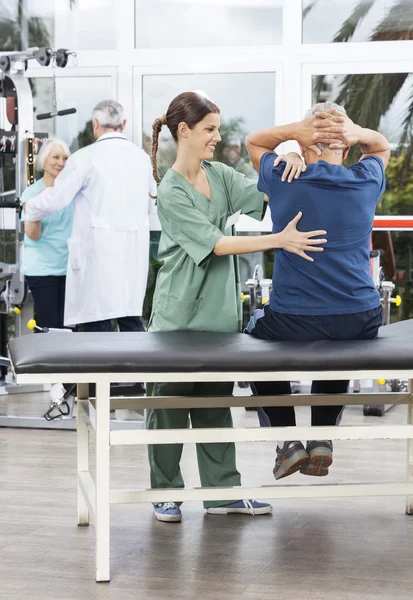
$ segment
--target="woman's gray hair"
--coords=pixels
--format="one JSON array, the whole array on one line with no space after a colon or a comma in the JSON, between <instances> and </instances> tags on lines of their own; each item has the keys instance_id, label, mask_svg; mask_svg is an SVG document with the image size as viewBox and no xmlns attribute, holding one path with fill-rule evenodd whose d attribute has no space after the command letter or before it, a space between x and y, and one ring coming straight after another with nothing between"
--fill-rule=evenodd
<instances>
[{"instance_id":1,"label":"woman's gray hair","mask_svg":"<svg viewBox=\"0 0 413 600\"><path fill-rule=\"evenodd\" d=\"M64 141L56 138L50 138L44 143L42 145L38 154L36 158L35 165L37 171L44 171L45 162L48 157L56 146L60 146L68 158L72 153L67 145Z\"/></svg>"},{"instance_id":2,"label":"woman's gray hair","mask_svg":"<svg viewBox=\"0 0 413 600\"><path fill-rule=\"evenodd\" d=\"M92 113L92 119L96 119L101 127L117 129L123 125L124 117L124 110L121 104L114 100L103 100L96 105Z\"/></svg>"},{"instance_id":3,"label":"woman's gray hair","mask_svg":"<svg viewBox=\"0 0 413 600\"><path fill-rule=\"evenodd\" d=\"M314 115L318 112L323 112L328 111L334 109L338 112L344 115L347 115L345 108L333 102L327 101L325 102L321 102L313 105L311 109L306 113L305 118L308 118ZM315 144L320 150L322 152L329 150L329 148L329 144L321 142ZM331 150L330 151L334 152L339 155L343 155L343 150L337 150Z\"/></svg>"}]
</instances>

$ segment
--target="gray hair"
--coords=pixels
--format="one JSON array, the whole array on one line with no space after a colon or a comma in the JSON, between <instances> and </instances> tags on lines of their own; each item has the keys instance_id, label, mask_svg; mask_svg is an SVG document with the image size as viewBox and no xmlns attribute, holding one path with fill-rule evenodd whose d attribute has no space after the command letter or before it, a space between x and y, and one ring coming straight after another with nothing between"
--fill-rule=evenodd
<instances>
[{"instance_id":1,"label":"gray hair","mask_svg":"<svg viewBox=\"0 0 413 600\"><path fill-rule=\"evenodd\" d=\"M55 147L60 145L67 157L71 155L70 149L64 141L56 138L50 138L44 143L42 145L38 154L36 158L35 165L37 171L44 171L45 162Z\"/></svg>"},{"instance_id":2,"label":"gray hair","mask_svg":"<svg viewBox=\"0 0 413 600\"><path fill-rule=\"evenodd\" d=\"M347 115L345 108L333 102L327 101L325 102L321 102L313 105L311 109L306 113L305 118L309 118L318 112L323 112L334 109L338 112L344 115ZM329 144L321 142L315 144L320 150L322 152L329 150L329 146ZM330 151L334 152L339 155L343 155L343 150L331 150Z\"/></svg>"},{"instance_id":3,"label":"gray hair","mask_svg":"<svg viewBox=\"0 0 413 600\"><path fill-rule=\"evenodd\" d=\"M92 113L92 119L96 119L101 127L117 129L122 126L124 119L124 111L121 104L114 100L103 100L96 105Z\"/></svg>"}]
</instances>

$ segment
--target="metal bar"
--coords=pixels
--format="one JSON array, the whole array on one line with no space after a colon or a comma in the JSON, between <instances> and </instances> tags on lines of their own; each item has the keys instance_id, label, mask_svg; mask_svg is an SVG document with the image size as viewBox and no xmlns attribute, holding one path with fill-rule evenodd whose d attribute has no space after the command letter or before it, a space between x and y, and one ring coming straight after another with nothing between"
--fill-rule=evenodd
<instances>
[{"instance_id":1,"label":"metal bar","mask_svg":"<svg viewBox=\"0 0 413 600\"><path fill-rule=\"evenodd\" d=\"M74 431L76 428L76 419L71 417L67 417L56 419L51 421L47 421L42 417L36 417L13 415L0 415L0 427L36 429L61 430L70 430Z\"/></svg>"},{"instance_id":2,"label":"metal bar","mask_svg":"<svg viewBox=\"0 0 413 600\"><path fill-rule=\"evenodd\" d=\"M387 216L377 217L377 215L374 219L374 229L405 229L409 229L413 228L413 220L410 216L405 217L397 216Z\"/></svg>"},{"instance_id":3,"label":"metal bar","mask_svg":"<svg viewBox=\"0 0 413 600\"><path fill-rule=\"evenodd\" d=\"M178 371L172 372L115 372L109 373L63 372L18 374L13 366L17 383L54 383L64 381L68 383L96 383L97 381L126 383L127 382L135 382L137 375L142 382L184 382L255 381L279 381L302 380L373 379L413 379L413 370L401 369L356 370L344 371L337 370L327 371L287 371L280 372L276 371L260 372L222 372L218 371L204 372L182 372Z\"/></svg>"},{"instance_id":4,"label":"metal bar","mask_svg":"<svg viewBox=\"0 0 413 600\"><path fill-rule=\"evenodd\" d=\"M279 406L344 405L407 404L410 396L404 392L396 392L394 393L355 393L331 395L303 394L297 394L273 396L221 396L209 397L167 396L131 397L111 398L111 409L141 409L150 408L154 409L165 408L187 408L200 407L204 408L227 407L242 407ZM95 400L91 400L91 404L95 407Z\"/></svg>"},{"instance_id":5,"label":"metal bar","mask_svg":"<svg viewBox=\"0 0 413 600\"><path fill-rule=\"evenodd\" d=\"M35 417L15 415L0 415L0 427L28 429L62 430L73 431L77 430L77 421L75 417L65 417L54 419L51 421L47 421L42 417ZM124 419L114 418L110 420L111 430L121 430L142 428L144 424L142 419L132 420L134 419Z\"/></svg>"},{"instance_id":6,"label":"metal bar","mask_svg":"<svg viewBox=\"0 0 413 600\"><path fill-rule=\"evenodd\" d=\"M344 440L403 439L413 438L413 425L382 425L378 426L345 426L341 427L333 426L289 427L265 427L236 429L232 428L207 428L147 430L110 431L110 442L111 446L120 445L165 444L198 443L233 442L266 442L296 440L317 440L321 439Z\"/></svg>"},{"instance_id":7,"label":"metal bar","mask_svg":"<svg viewBox=\"0 0 413 600\"><path fill-rule=\"evenodd\" d=\"M89 525L89 517L87 496L84 489L85 488L80 485L82 473L90 477L90 481L92 482L89 471L89 434L90 420L84 406L85 401L78 400L77 427L77 470L78 474L77 505L77 513L78 525L84 526Z\"/></svg>"},{"instance_id":8,"label":"metal bar","mask_svg":"<svg viewBox=\"0 0 413 600\"><path fill-rule=\"evenodd\" d=\"M34 53L40 49L37 47L31 47L33 48L29 48L25 51L4 51L0 53L0 56L9 56L14 61L25 61L34 58Z\"/></svg>"},{"instance_id":9,"label":"metal bar","mask_svg":"<svg viewBox=\"0 0 413 600\"><path fill-rule=\"evenodd\" d=\"M409 483L413 483L413 442L410 438L407 441L407 480ZM413 380L409 379L408 385L409 397L409 403L407 409L407 421L410 426L413 424ZM406 495L406 513L410 515L413 514L413 495Z\"/></svg>"},{"instance_id":10,"label":"metal bar","mask_svg":"<svg viewBox=\"0 0 413 600\"><path fill-rule=\"evenodd\" d=\"M106 382L98 382L96 386L97 409L96 412L96 497L95 504L96 508L95 515L96 557L96 581L110 581L110 575L110 461L110 385Z\"/></svg>"},{"instance_id":11,"label":"metal bar","mask_svg":"<svg viewBox=\"0 0 413 600\"><path fill-rule=\"evenodd\" d=\"M96 426L95 412L93 409L93 413L91 413L89 404L89 400L82 400L78 399L77 406L77 418L78 420L82 419L89 431L95 432Z\"/></svg>"},{"instance_id":12,"label":"metal bar","mask_svg":"<svg viewBox=\"0 0 413 600\"><path fill-rule=\"evenodd\" d=\"M95 493L96 495L95 485L89 472L78 472L78 486L82 494L84 500L87 506L88 511L94 518L95 514ZM90 523L88 521L86 524Z\"/></svg>"},{"instance_id":13,"label":"metal bar","mask_svg":"<svg viewBox=\"0 0 413 600\"><path fill-rule=\"evenodd\" d=\"M394 496L402 496L413 491L413 483L392 483L342 484L288 485L280 486L240 487L204 488L134 490L127 491L119 490L111 490L110 499L111 504L142 503L176 501L200 501L232 500L233 498L246 499L252 498L261 499L326 498L351 497Z\"/></svg>"}]
</instances>

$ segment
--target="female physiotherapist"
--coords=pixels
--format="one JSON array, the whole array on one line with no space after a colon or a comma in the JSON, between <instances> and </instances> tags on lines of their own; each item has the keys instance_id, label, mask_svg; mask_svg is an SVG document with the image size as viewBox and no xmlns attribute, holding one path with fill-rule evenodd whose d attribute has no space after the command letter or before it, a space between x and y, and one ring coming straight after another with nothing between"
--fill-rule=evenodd
<instances>
[{"instance_id":1,"label":"female physiotherapist","mask_svg":"<svg viewBox=\"0 0 413 600\"><path fill-rule=\"evenodd\" d=\"M73 203L70 203L67 207L37 222L25 222L24 229L25 230L23 260L23 272L33 297L35 313L38 326L43 327L63 328L65 294L65 285L68 256L67 239L71 236L73 213ZM53 187L55 179L65 166L66 161L70 154L70 150L63 141L56 139L49 139L41 148L36 161L36 167L38 171L43 171L43 176L35 183L24 190L21 199L22 204L41 192L47 187ZM22 221L26 220L24 210L22 216Z\"/></svg>"},{"instance_id":2,"label":"female physiotherapist","mask_svg":"<svg viewBox=\"0 0 413 600\"><path fill-rule=\"evenodd\" d=\"M241 331L241 295L237 254L261 251L278 247L305 257L305 251L322 251L313 245L326 241L309 239L326 232L318 231L303 233L296 230L299 214L281 233L255 237L234 235L232 224L241 212L261 221L264 211L264 195L257 191L256 183L223 164L211 161L216 144L221 140L219 108L208 99L194 92L179 94L170 104L165 116L154 121L152 155L154 175L158 180L156 158L160 128L166 124L177 144L177 159L164 177L158 191L158 214L162 227L158 256L164 263L158 274L149 331L195 331L234 332ZM234 443L196 444L201 486L241 486L240 475L236 467ZM233 427L230 408L198 409L147 410L147 428L187 428L190 416L193 427ZM153 445L148 448L152 488L182 488L184 484L180 469L182 445ZM233 383L158 383L153 385L151 395L232 395ZM204 502L207 512L214 514L240 513L249 514L263 514L271 512L272 506L251 500ZM181 511L178 503L169 502L154 505L155 517L161 521L181 521ZM296 154L284 158L293 176L298 176L305 166Z\"/></svg>"}]
</instances>

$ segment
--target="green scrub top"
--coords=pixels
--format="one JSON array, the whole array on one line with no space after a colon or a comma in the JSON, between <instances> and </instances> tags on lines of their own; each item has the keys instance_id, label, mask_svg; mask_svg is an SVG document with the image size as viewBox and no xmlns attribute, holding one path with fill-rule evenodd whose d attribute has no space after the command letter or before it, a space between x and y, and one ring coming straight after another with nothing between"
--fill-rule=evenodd
<instances>
[{"instance_id":1,"label":"green scrub top","mask_svg":"<svg viewBox=\"0 0 413 600\"><path fill-rule=\"evenodd\" d=\"M158 258L165 262L158 273L149 328L150 331L193 331L234 332L241 331L242 322L241 292L238 259L235 255L217 256L213 251L217 243L224 235L229 236L236 234L234 226L226 227L228 217L239 211L260 221L264 216L264 195L257 190L257 183L221 163L204 161L202 166L207 176L210 188L211 201L198 191L181 175L172 169L168 170L158 189L158 215L162 228Z\"/></svg>"}]
</instances>

